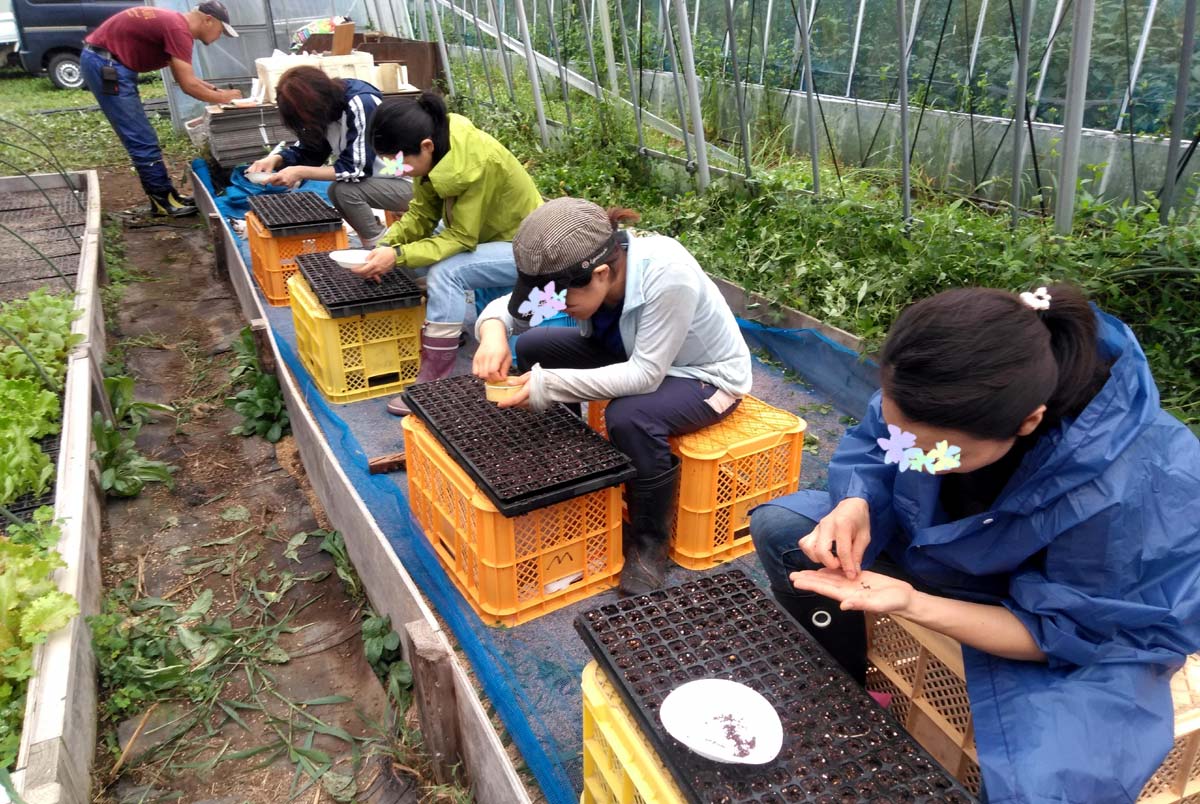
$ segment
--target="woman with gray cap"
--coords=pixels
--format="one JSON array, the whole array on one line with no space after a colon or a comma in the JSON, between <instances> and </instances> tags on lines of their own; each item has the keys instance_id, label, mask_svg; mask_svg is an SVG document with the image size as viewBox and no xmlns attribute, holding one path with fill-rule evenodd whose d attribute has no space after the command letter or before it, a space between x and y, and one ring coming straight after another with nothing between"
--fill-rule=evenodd
<instances>
[{"instance_id":1,"label":"woman with gray cap","mask_svg":"<svg viewBox=\"0 0 1200 804\"><path fill-rule=\"evenodd\" d=\"M679 461L669 450L668 437L697 431L727 416L751 388L751 358L733 315L711 279L682 245L668 236L633 236L619 224L638 220L637 214L627 209L606 210L582 199L558 198L529 213L518 229L511 245L519 274L512 295L493 301L480 315L475 328L480 345L474 359L474 374L494 382L508 375L511 359L507 339L514 329L522 332L516 343L517 361L528 372L507 381L522 387L500 406L526 406L540 410L554 403L612 400L605 410L608 437L632 460L638 475L625 486L631 525L625 532L620 592L634 596L662 587L667 567L667 549L679 478ZM528 328L562 310L579 322L579 328Z\"/></svg>"}]
</instances>

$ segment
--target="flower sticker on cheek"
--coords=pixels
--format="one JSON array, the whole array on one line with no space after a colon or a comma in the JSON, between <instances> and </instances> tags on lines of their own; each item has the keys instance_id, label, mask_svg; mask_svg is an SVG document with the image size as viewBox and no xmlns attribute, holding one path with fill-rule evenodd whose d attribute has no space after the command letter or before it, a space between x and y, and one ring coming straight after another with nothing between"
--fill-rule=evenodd
<instances>
[{"instance_id":1,"label":"flower sticker on cheek","mask_svg":"<svg viewBox=\"0 0 1200 804\"><path fill-rule=\"evenodd\" d=\"M518 312L522 315L530 315L529 325L535 327L566 309L566 288L555 293L555 284L552 280L543 288L533 288L528 299L519 305Z\"/></svg>"},{"instance_id":2,"label":"flower sticker on cheek","mask_svg":"<svg viewBox=\"0 0 1200 804\"><path fill-rule=\"evenodd\" d=\"M403 162L403 153L397 153L396 158L392 159L381 155L379 158L383 165L379 175L385 177L401 177L413 171L411 166Z\"/></svg>"},{"instance_id":3,"label":"flower sticker on cheek","mask_svg":"<svg viewBox=\"0 0 1200 804\"><path fill-rule=\"evenodd\" d=\"M877 445L884 450L884 464L897 464L899 472L903 473L911 469L917 472L926 471L930 474L958 469L961 465L961 449L957 446L951 445L945 440L937 442L934 448L927 453L921 448L915 446L917 436L894 425L888 424L889 438L877 438Z\"/></svg>"}]
</instances>

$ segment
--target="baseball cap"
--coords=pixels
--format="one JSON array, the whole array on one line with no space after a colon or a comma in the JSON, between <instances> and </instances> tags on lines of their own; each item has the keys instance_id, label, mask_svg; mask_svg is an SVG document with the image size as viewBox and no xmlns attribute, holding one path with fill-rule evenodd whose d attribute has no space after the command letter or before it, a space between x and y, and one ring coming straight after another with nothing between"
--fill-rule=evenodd
<instances>
[{"instance_id":1,"label":"baseball cap","mask_svg":"<svg viewBox=\"0 0 1200 804\"><path fill-rule=\"evenodd\" d=\"M583 286L589 282L593 270L608 259L620 242L605 210L592 202L577 198L563 197L547 202L529 214L520 225L512 242L518 277L509 301L509 312L515 318L526 320L532 317L531 307L536 306L538 298L545 294L550 283L555 283L549 293L559 293L572 286Z\"/></svg>"},{"instance_id":2,"label":"baseball cap","mask_svg":"<svg viewBox=\"0 0 1200 804\"><path fill-rule=\"evenodd\" d=\"M222 23L225 34L231 37L239 37L238 33L231 25L229 12L224 4L218 0L205 0L205 2L200 3L197 10L204 14L214 17Z\"/></svg>"}]
</instances>

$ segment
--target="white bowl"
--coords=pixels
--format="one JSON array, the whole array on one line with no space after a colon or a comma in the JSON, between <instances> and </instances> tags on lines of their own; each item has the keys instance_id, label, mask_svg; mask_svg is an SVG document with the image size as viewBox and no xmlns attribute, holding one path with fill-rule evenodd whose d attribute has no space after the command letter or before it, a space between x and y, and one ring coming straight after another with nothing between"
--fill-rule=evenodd
<instances>
[{"instance_id":1,"label":"white bowl","mask_svg":"<svg viewBox=\"0 0 1200 804\"><path fill-rule=\"evenodd\" d=\"M248 171L244 174L248 180L255 184L262 185L266 184L275 173L268 171Z\"/></svg>"},{"instance_id":2,"label":"white bowl","mask_svg":"<svg viewBox=\"0 0 1200 804\"><path fill-rule=\"evenodd\" d=\"M346 269L353 269L365 264L371 252L366 249L348 249L330 252L329 257L340 266Z\"/></svg>"},{"instance_id":3,"label":"white bowl","mask_svg":"<svg viewBox=\"0 0 1200 804\"><path fill-rule=\"evenodd\" d=\"M783 730L778 714L767 700L756 691L740 683L722 679L702 679L686 683L672 691L661 704L659 714L662 722L669 734L699 755L718 762L741 764L764 764L773 760L782 748Z\"/></svg>"}]
</instances>

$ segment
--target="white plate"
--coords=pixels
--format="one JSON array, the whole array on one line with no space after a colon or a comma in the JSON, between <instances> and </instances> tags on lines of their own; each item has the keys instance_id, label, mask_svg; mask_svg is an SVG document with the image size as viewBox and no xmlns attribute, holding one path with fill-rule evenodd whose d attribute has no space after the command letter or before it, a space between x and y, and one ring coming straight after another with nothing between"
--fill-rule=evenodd
<instances>
[{"instance_id":1,"label":"white plate","mask_svg":"<svg viewBox=\"0 0 1200 804\"><path fill-rule=\"evenodd\" d=\"M783 728L777 712L761 694L743 684L723 679L702 679L684 684L671 692L661 704L659 715L668 733L699 755L719 762L739 764L764 764L773 760L782 748Z\"/></svg>"},{"instance_id":2,"label":"white plate","mask_svg":"<svg viewBox=\"0 0 1200 804\"><path fill-rule=\"evenodd\" d=\"M255 184L263 185L267 183L274 174L269 171L248 171L244 174L248 180Z\"/></svg>"},{"instance_id":3,"label":"white plate","mask_svg":"<svg viewBox=\"0 0 1200 804\"><path fill-rule=\"evenodd\" d=\"M365 263L370 253L370 250L364 249L348 249L330 252L329 256L333 261L343 268L350 269L358 267Z\"/></svg>"}]
</instances>

